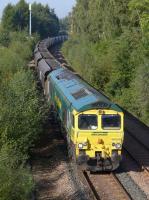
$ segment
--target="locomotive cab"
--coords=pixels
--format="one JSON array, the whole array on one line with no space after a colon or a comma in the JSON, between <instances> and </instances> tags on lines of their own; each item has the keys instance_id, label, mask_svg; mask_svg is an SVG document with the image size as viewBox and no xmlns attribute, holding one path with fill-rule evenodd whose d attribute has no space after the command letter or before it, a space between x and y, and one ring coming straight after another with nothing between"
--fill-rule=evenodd
<instances>
[{"instance_id":1,"label":"locomotive cab","mask_svg":"<svg viewBox=\"0 0 149 200\"><path fill-rule=\"evenodd\" d=\"M75 151L77 162L78 164L82 164L87 163L87 168L91 171L101 171L113 170L117 168L121 159L121 152L124 134L123 125L123 113L112 110L104 110L97 109L93 110L90 110L75 114L75 133L74 142L76 146Z\"/></svg>"}]
</instances>

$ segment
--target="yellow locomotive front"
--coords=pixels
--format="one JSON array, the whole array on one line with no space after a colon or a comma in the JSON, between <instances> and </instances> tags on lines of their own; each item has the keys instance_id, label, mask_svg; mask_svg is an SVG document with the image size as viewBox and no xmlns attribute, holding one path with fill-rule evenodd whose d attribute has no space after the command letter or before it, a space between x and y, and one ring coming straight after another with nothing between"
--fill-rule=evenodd
<instances>
[{"instance_id":1,"label":"yellow locomotive front","mask_svg":"<svg viewBox=\"0 0 149 200\"><path fill-rule=\"evenodd\" d=\"M95 110L90 110L79 113L73 111L74 121L74 126L72 129L71 139L75 145L75 153L78 164L87 164L87 168L92 171L106 171L110 170L111 171L116 169L119 165L121 158L121 154L122 146L124 135L124 122L123 124L124 119L123 112L119 112L114 110L105 109L103 110L97 109L93 109Z\"/></svg>"}]
</instances>

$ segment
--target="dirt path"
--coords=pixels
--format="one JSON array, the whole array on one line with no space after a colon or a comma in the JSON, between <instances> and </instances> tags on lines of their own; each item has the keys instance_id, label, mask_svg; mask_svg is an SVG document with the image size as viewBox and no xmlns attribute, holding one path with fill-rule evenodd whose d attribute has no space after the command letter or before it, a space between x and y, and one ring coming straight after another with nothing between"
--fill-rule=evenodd
<instances>
[{"instance_id":1,"label":"dirt path","mask_svg":"<svg viewBox=\"0 0 149 200\"><path fill-rule=\"evenodd\" d=\"M32 151L32 159L31 161L32 171L35 183L35 194L33 199L42 200L84 200L88 199L85 194L83 187L78 181L76 181L69 163L67 155L67 147L66 142L63 138L60 131L59 125L55 122L54 122L52 116L48 122L44 132L39 140L40 141Z\"/></svg>"}]
</instances>

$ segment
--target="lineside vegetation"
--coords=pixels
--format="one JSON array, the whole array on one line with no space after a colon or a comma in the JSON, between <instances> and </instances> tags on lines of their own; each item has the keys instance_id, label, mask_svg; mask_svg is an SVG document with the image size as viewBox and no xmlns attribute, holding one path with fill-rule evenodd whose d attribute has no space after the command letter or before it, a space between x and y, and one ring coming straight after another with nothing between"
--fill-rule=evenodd
<instances>
[{"instance_id":1,"label":"lineside vegetation","mask_svg":"<svg viewBox=\"0 0 149 200\"><path fill-rule=\"evenodd\" d=\"M98 89L103 90L111 99L124 107L138 117L145 123L149 125L149 55L149 12L148 14L149 1L143 0L122 0L118 1L114 0L113 1L97 0L77 0L77 4L74 8L70 19L71 23L71 34L70 38L63 47L63 51L69 62L80 75Z\"/></svg>"},{"instance_id":2,"label":"lineside vegetation","mask_svg":"<svg viewBox=\"0 0 149 200\"><path fill-rule=\"evenodd\" d=\"M39 92L34 74L27 68L27 63L31 60L33 49L38 39L44 35L38 35L38 30L34 34L32 38L29 38L25 28L23 29L10 31L9 26L7 27L3 26L4 22L3 19L0 28L0 98L0 183L0 200L24 200L31 199L31 194L34 188L34 183L28 163L30 149L32 148L42 132L42 127L47 115L47 106L44 102L43 96ZM17 13L17 5L15 10ZM5 10L4 12L5 18L6 16ZM22 16L24 14L22 10ZM14 16L12 15L8 17Z\"/></svg>"},{"instance_id":3,"label":"lineside vegetation","mask_svg":"<svg viewBox=\"0 0 149 200\"><path fill-rule=\"evenodd\" d=\"M0 189L0 200L22 200L29 199L29 195L30 195L34 185L30 171L26 164L26 161L29 157L29 149L31 148L41 132L41 126L44 116L44 106L42 106L42 99L39 95L37 89L35 78L32 73L32 72L28 70L26 66L32 55L32 46L34 42L33 40L26 37L26 33L10 33L11 37L5 41L4 40L0 40L0 100L0 178L1 182Z\"/></svg>"},{"instance_id":4,"label":"lineside vegetation","mask_svg":"<svg viewBox=\"0 0 149 200\"><path fill-rule=\"evenodd\" d=\"M34 183L28 163L30 150L38 139L43 130L42 126L47 118L47 105L46 105L43 97L39 92L34 74L26 67L32 57L32 53L36 43L42 38L50 36L54 36L58 34L60 27L58 18L53 10L48 5L44 6L39 3L33 3L32 6L32 37L28 37L28 28L29 16L28 5L24 0L20 0L16 5L8 4L4 10L0 27L0 103L0 183L0 200L24 200L31 199L31 194L34 188Z\"/></svg>"}]
</instances>

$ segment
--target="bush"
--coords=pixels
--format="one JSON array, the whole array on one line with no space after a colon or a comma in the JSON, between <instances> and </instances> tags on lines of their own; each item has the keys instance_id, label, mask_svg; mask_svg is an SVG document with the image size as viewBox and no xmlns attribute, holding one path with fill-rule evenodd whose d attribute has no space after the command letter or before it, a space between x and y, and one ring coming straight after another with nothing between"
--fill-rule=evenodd
<instances>
[{"instance_id":1,"label":"bush","mask_svg":"<svg viewBox=\"0 0 149 200\"><path fill-rule=\"evenodd\" d=\"M0 190L0 200L25 200L29 199L32 190L34 186L32 178L30 171L26 165L27 160L29 157L29 150L34 144L35 140L37 140L39 135L41 132L41 127L42 121L45 116L45 110L43 104L43 98L39 96L34 78L32 72L28 70L26 66L30 59L32 55L32 48L37 38L28 38L25 32L15 32L10 34L10 40L8 45L0 46L0 115L0 179L1 183Z\"/></svg>"},{"instance_id":2,"label":"bush","mask_svg":"<svg viewBox=\"0 0 149 200\"><path fill-rule=\"evenodd\" d=\"M5 82L5 80L9 80L11 78L12 74L16 73L18 69L19 70L26 66L26 61L19 56L18 55L15 51L14 53L10 48L1 48L0 51L0 72L1 72Z\"/></svg>"},{"instance_id":3,"label":"bush","mask_svg":"<svg viewBox=\"0 0 149 200\"><path fill-rule=\"evenodd\" d=\"M28 42L21 43L20 41L16 41L12 43L11 42L10 47L11 51L14 52L25 61L26 61L26 65L28 61L31 57L32 55L32 50L28 44Z\"/></svg>"},{"instance_id":4,"label":"bush","mask_svg":"<svg viewBox=\"0 0 149 200\"><path fill-rule=\"evenodd\" d=\"M8 47L10 43L10 39L11 41L10 36L10 35L8 31L7 31L2 28L0 28L0 46Z\"/></svg>"},{"instance_id":5,"label":"bush","mask_svg":"<svg viewBox=\"0 0 149 200\"><path fill-rule=\"evenodd\" d=\"M13 150L15 149L10 149L10 146L5 145L1 150L0 153L0 178L1 182L0 191L0 199L3 200L25 200L29 199L30 196L33 188L34 186L32 177L30 174L30 170L26 167L25 169L22 164L18 166L18 158L22 155L18 155L18 151Z\"/></svg>"},{"instance_id":6,"label":"bush","mask_svg":"<svg viewBox=\"0 0 149 200\"><path fill-rule=\"evenodd\" d=\"M1 136L1 140L3 144L8 143L11 141L15 144L19 151L24 152L22 153L26 154L28 150L32 145L34 140L36 139L40 132L40 126L42 117L42 109L38 95L36 90L36 86L30 71L28 71L21 70L17 72L9 82L5 91L1 96L1 105L4 105L0 108L1 112L1 124L0 128Z\"/></svg>"}]
</instances>

